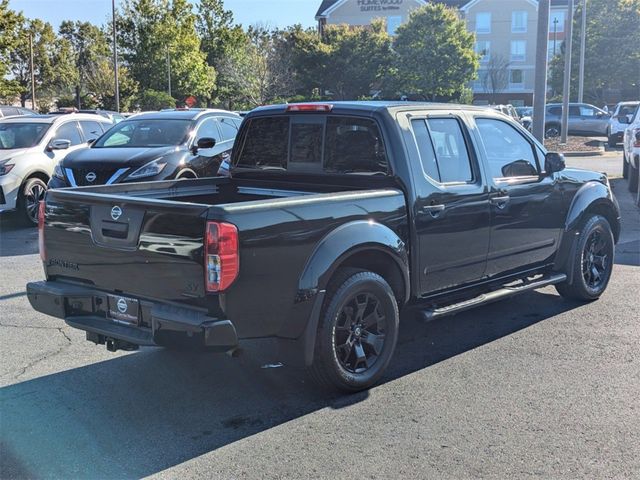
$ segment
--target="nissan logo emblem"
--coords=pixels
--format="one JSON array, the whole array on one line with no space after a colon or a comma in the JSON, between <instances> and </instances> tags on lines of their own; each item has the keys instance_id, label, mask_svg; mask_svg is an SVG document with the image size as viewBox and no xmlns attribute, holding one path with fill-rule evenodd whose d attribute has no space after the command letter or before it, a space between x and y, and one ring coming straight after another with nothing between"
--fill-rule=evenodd
<instances>
[{"instance_id":1,"label":"nissan logo emblem","mask_svg":"<svg viewBox=\"0 0 640 480\"><path fill-rule=\"evenodd\" d=\"M124 298L119 298L117 302L117 307L120 313L124 314L127 310L128 309L127 302Z\"/></svg>"},{"instance_id":2,"label":"nissan logo emblem","mask_svg":"<svg viewBox=\"0 0 640 480\"><path fill-rule=\"evenodd\" d=\"M89 182L93 182L96 180L96 176L95 172L89 172L85 177L85 179Z\"/></svg>"},{"instance_id":3,"label":"nissan logo emblem","mask_svg":"<svg viewBox=\"0 0 640 480\"><path fill-rule=\"evenodd\" d=\"M117 206L113 206L111 210L111 217L114 221L119 219L123 213L121 208L120 207L116 205Z\"/></svg>"}]
</instances>

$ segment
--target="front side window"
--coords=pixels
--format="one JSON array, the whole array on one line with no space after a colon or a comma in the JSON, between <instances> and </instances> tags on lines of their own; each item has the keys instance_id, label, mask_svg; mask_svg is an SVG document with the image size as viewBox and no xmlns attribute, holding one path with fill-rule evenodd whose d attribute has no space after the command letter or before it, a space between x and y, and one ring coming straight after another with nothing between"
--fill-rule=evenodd
<instances>
[{"instance_id":1,"label":"front side window","mask_svg":"<svg viewBox=\"0 0 640 480\"><path fill-rule=\"evenodd\" d=\"M131 119L119 123L114 126L99 139L94 143L93 148L138 148L151 147L176 146L181 144L187 139L192 122L188 120L166 119L141 119L137 120Z\"/></svg>"},{"instance_id":2,"label":"front side window","mask_svg":"<svg viewBox=\"0 0 640 480\"><path fill-rule=\"evenodd\" d=\"M511 61L524 61L526 56L526 41L522 40L511 41L511 55L510 57Z\"/></svg>"},{"instance_id":3,"label":"front side window","mask_svg":"<svg viewBox=\"0 0 640 480\"><path fill-rule=\"evenodd\" d=\"M473 175L468 152L460 124L455 118L430 118L426 120L419 119L411 121L420 155L424 173L431 178L441 183L467 183L473 181Z\"/></svg>"},{"instance_id":4,"label":"front side window","mask_svg":"<svg viewBox=\"0 0 640 480\"><path fill-rule=\"evenodd\" d=\"M5 123L0 123L0 150L5 150L23 148L29 148L37 145L46 133L50 126L49 124L41 123Z\"/></svg>"},{"instance_id":5,"label":"front side window","mask_svg":"<svg viewBox=\"0 0 640 480\"><path fill-rule=\"evenodd\" d=\"M351 173L356 174L387 173L388 167L383 142L377 125L373 120L354 117L346 117L315 115L295 115L291 116L254 118L250 120L240 142L242 146L236 162L237 167L287 170L288 169L332 173Z\"/></svg>"},{"instance_id":6,"label":"front side window","mask_svg":"<svg viewBox=\"0 0 640 480\"><path fill-rule=\"evenodd\" d=\"M596 111L594 108L587 106L579 106L580 112L580 116L587 117L592 117L596 116Z\"/></svg>"},{"instance_id":7,"label":"front side window","mask_svg":"<svg viewBox=\"0 0 640 480\"><path fill-rule=\"evenodd\" d=\"M71 146L79 145L79 144L83 143L82 139L78 130L76 122L69 122L59 126L53 139L58 140L64 139L71 141Z\"/></svg>"},{"instance_id":8,"label":"front side window","mask_svg":"<svg viewBox=\"0 0 640 480\"><path fill-rule=\"evenodd\" d=\"M476 14L476 33L491 33L491 12L480 12Z\"/></svg>"},{"instance_id":9,"label":"front side window","mask_svg":"<svg viewBox=\"0 0 640 480\"><path fill-rule=\"evenodd\" d=\"M503 121L494 119L478 118L476 122L492 177L496 180L502 180L511 178L537 176L538 172L537 163L531 143L511 125Z\"/></svg>"},{"instance_id":10,"label":"front side window","mask_svg":"<svg viewBox=\"0 0 640 480\"><path fill-rule=\"evenodd\" d=\"M511 29L513 33L525 33L527 30L527 11L513 11L512 14L512 29Z\"/></svg>"},{"instance_id":11,"label":"front side window","mask_svg":"<svg viewBox=\"0 0 640 480\"><path fill-rule=\"evenodd\" d=\"M197 130L196 137L195 135L196 142L203 138L213 138L217 143L221 141L221 137L218 128L217 121L213 118L205 118Z\"/></svg>"}]
</instances>

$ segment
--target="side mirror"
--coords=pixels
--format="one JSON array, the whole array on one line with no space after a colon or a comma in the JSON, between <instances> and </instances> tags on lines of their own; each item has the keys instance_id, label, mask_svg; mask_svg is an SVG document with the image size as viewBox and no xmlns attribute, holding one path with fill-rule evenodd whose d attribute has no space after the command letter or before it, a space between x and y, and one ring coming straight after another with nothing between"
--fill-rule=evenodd
<instances>
[{"instance_id":1,"label":"side mirror","mask_svg":"<svg viewBox=\"0 0 640 480\"><path fill-rule=\"evenodd\" d=\"M65 150L71 147L71 141L66 139L53 139L49 144L48 149L49 151L58 150Z\"/></svg>"},{"instance_id":2,"label":"side mirror","mask_svg":"<svg viewBox=\"0 0 640 480\"><path fill-rule=\"evenodd\" d=\"M565 160L564 155L554 152L548 152L545 157L545 171L547 175L551 175L554 173L561 171L565 169Z\"/></svg>"},{"instance_id":3,"label":"side mirror","mask_svg":"<svg viewBox=\"0 0 640 480\"><path fill-rule=\"evenodd\" d=\"M191 148L192 154L196 154L199 149L209 149L214 147L216 143L216 139L209 137L203 137L199 139L198 139L197 143Z\"/></svg>"}]
</instances>

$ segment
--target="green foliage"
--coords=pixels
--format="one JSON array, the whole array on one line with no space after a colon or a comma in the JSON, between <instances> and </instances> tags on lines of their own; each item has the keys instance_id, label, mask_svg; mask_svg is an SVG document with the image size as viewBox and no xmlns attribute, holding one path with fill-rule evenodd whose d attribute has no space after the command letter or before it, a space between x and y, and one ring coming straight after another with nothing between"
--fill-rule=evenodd
<instances>
[{"instance_id":1,"label":"green foliage","mask_svg":"<svg viewBox=\"0 0 640 480\"><path fill-rule=\"evenodd\" d=\"M134 79L138 81L142 89L165 90L168 86L167 61L170 65L172 93L176 98L183 99L191 95L204 99L209 98L215 84L216 70L206 63L206 55L201 49L200 39L196 30L196 17L192 10L192 5L186 0L125 0L121 7L117 22L119 27L123 55Z\"/></svg>"},{"instance_id":2,"label":"green foliage","mask_svg":"<svg viewBox=\"0 0 640 480\"><path fill-rule=\"evenodd\" d=\"M10 71L11 60L10 59L10 53L15 50L24 39L20 37L22 32L22 28L25 20L21 13L16 12L10 9L8 0L0 0L0 99L12 99L20 94L23 88L17 80L4 78Z\"/></svg>"},{"instance_id":3,"label":"green foliage","mask_svg":"<svg viewBox=\"0 0 640 480\"><path fill-rule=\"evenodd\" d=\"M166 92L147 89L142 92L136 100L135 107L143 111L152 110L160 110L164 108L174 108L176 105L176 100Z\"/></svg>"},{"instance_id":4,"label":"green foliage","mask_svg":"<svg viewBox=\"0 0 640 480\"><path fill-rule=\"evenodd\" d=\"M465 22L458 18L456 11L439 3L430 3L412 12L408 22L398 28L393 44L396 55L393 72L393 89L398 93L410 93L419 95L429 100L453 97L463 91L465 85L475 77L479 64L478 56L474 51L474 35L467 31Z\"/></svg>"},{"instance_id":5,"label":"green foliage","mask_svg":"<svg viewBox=\"0 0 640 480\"><path fill-rule=\"evenodd\" d=\"M584 100L600 105L605 102L605 94L608 89L620 92L620 96L636 100L640 95L640 9L640 0L589 0L587 7L587 22L585 55ZM582 2L575 11L572 41L571 100L577 100L578 84ZM555 94L561 94L563 86L565 44L563 44L558 55L550 62L550 87Z\"/></svg>"}]
</instances>

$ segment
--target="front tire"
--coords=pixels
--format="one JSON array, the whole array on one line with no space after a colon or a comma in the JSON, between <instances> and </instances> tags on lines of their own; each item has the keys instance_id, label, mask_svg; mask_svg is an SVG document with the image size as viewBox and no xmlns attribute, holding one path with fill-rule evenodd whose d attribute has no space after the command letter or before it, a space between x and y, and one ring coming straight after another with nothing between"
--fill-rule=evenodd
<instances>
[{"instance_id":1,"label":"front tire","mask_svg":"<svg viewBox=\"0 0 640 480\"><path fill-rule=\"evenodd\" d=\"M39 178L35 177L27 180L21 188L18 199L18 210L23 222L30 225L38 225L38 220L39 202L44 199L47 188L47 186L45 182Z\"/></svg>"},{"instance_id":2,"label":"front tire","mask_svg":"<svg viewBox=\"0 0 640 480\"><path fill-rule=\"evenodd\" d=\"M382 377L393 355L397 341L399 325L399 313L397 301L390 286L381 276L369 271L348 268L339 270L329 286L318 328L311 374L321 386L351 392L355 392L371 387Z\"/></svg>"},{"instance_id":3,"label":"front tire","mask_svg":"<svg viewBox=\"0 0 640 480\"><path fill-rule=\"evenodd\" d=\"M576 239L573 257L569 259L567 273L572 280L555 286L559 294L566 298L582 301L590 301L598 299L606 289L611 276L614 260L614 239L609 222L603 217L598 214L588 219L584 224L579 235Z\"/></svg>"}]
</instances>

